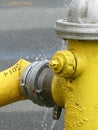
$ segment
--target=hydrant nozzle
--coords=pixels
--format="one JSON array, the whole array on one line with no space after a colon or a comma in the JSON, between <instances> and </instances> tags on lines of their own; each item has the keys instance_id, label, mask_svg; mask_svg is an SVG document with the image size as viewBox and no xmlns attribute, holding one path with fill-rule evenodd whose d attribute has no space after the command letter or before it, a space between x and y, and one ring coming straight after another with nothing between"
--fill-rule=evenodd
<instances>
[{"instance_id":1,"label":"hydrant nozzle","mask_svg":"<svg viewBox=\"0 0 98 130\"><path fill-rule=\"evenodd\" d=\"M51 60L49 63L50 68L52 68L55 72L59 73L62 69L60 62L58 59L54 59L56 60Z\"/></svg>"},{"instance_id":2,"label":"hydrant nozzle","mask_svg":"<svg viewBox=\"0 0 98 130\"><path fill-rule=\"evenodd\" d=\"M52 58L52 59L49 63L49 67L52 69L55 74L60 76L63 77L69 78L69 77L73 76L74 72L75 74L76 66L76 61L74 56L71 51L67 50L64 50L56 52Z\"/></svg>"}]
</instances>

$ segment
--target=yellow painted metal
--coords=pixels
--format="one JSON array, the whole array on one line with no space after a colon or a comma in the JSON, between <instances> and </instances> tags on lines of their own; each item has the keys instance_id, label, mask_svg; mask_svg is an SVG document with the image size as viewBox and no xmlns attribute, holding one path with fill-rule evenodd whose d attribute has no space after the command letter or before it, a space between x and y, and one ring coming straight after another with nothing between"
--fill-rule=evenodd
<instances>
[{"instance_id":1,"label":"yellow painted metal","mask_svg":"<svg viewBox=\"0 0 98 130\"><path fill-rule=\"evenodd\" d=\"M71 51L67 50L64 50L56 52L52 58L52 59L49 63L50 68L52 68L53 72L57 75L61 76L62 77L67 77L65 78L71 77L74 73L76 69L76 63L75 58Z\"/></svg>"},{"instance_id":2,"label":"yellow painted metal","mask_svg":"<svg viewBox=\"0 0 98 130\"><path fill-rule=\"evenodd\" d=\"M27 65L30 64L29 62L24 60L20 59L17 63L8 69L4 71L0 72L0 106L3 106L11 103L17 101L26 99L27 98L23 96L21 92L20 83L20 77L22 73L22 72Z\"/></svg>"},{"instance_id":3,"label":"yellow painted metal","mask_svg":"<svg viewBox=\"0 0 98 130\"><path fill-rule=\"evenodd\" d=\"M76 60L76 68L73 77L65 78L66 77L61 77L61 75L55 75L52 84L52 94L55 101L58 105L65 108L64 121L65 119L65 126L64 130L98 130L98 41L83 41L73 40L69 40L68 43L68 50L72 52Z\"/></svg>"}]
</instances>

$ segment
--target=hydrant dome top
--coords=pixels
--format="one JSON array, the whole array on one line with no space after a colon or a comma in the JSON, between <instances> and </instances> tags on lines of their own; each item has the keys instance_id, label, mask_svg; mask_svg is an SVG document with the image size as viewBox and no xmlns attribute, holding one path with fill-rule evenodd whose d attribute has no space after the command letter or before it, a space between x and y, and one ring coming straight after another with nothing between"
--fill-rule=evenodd
<instances>
[{"instance_id":1,"label":"hydrant dome top","mask_svg":"<svg viewBox=\"0 0 98 130\"><path fill-rule=\"evenodd\" d=\"M98 22L98 0L73 0L71 4L70 5L68 12L67 17L68 22L80 23L83 24L81 23L85 23L89 24L89 23L93 24L97 24Z\"/></svg>"},{"instance_id":2,"label":"hydrant dome top","mask_svg":"<svg viewBox=\"0 0 98 130\"><path fill-rule=\"evenodd\" d=\"M68 18L64 19L57 20L56 25L56 31L59 37L60 37L64 39L71 39L88 40L98 40L98 0L72 0L71 4L70 5L68 10L67 17Z\"/></svg>"}]
</instances>

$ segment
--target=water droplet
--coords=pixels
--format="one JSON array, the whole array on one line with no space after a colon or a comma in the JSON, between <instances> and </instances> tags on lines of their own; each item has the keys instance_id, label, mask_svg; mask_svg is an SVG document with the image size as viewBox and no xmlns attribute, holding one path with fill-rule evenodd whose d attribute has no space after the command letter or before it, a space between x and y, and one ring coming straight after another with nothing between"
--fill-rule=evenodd
<instances>
[{"instance_id":1,"label":"water droplet","mask_svg":"<svg viewBox=\"0 0 98 130\"><path fill-rule=\"evenodd\" d=\"M38 59L38 57L36 57L35 60L36 62Z\"/></svg>"},{"instance_id":2,"label":"water droplet","mask_svg":"<svg viewBox=\"0 0 98 130\"><path fill-rule=\"evenodd\" d=\"M29 56L26 56L26 59L29 59Z\"/></svg>"}]
</instances>

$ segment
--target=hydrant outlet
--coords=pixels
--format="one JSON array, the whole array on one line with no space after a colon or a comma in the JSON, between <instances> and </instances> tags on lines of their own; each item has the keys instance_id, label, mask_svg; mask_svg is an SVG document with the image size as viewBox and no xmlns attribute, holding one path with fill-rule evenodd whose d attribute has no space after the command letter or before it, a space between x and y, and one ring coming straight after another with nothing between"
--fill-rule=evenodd
<instances>
[{"instance_id":1,"label":"hydrant outlet","mask_svg":"<svg viewBox=\"0 0 98 130\"><path fill-rule=\"evenodd\" d=\"M64 50L56 52L52 58L52 59L49 63L49 67L52 69L55 74L60 76L63 77L67 78L72 77L75 72L76 68L76 61L74 56L71 51L67 50Z\"/></svg>"}]
</instances>

